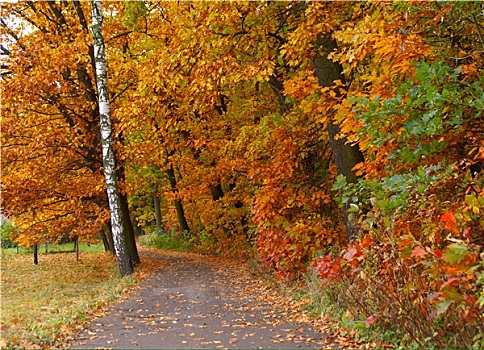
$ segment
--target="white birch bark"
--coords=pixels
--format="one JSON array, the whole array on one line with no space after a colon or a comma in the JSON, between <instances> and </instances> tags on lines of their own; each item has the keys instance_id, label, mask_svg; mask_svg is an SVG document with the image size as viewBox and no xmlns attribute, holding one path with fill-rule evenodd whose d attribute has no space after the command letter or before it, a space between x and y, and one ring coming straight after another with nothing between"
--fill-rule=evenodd
<instances>
[{"instance_id":1,"label":"white birch bark","mask_svg":"<svg viewBox=\"0 0 484 350\"><path fill-rule=\"evenodd\" d=\"M116 167L113 144L113 134L112 125L110 117L110 109L108 91L104 44L102 32L102 0L92 0L92 30L94 45L94 56L96 71L96 82L97 86L102 142L102 150L104 171L107 193L109 204L113 239L115 251L121 275L125 276L133 273L133 268L126 247L123 220L123 214L121 208L119 194L119 189L117 183Z\"/></svg>"}]
</instances>

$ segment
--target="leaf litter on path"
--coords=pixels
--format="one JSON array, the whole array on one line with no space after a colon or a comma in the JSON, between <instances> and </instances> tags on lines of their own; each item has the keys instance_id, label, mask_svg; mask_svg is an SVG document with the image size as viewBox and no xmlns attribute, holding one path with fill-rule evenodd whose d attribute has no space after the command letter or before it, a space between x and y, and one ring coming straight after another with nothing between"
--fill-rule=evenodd
<instances>
[{"instance_id":1,"label":"leaf litter on path","mask_svg":"<svg viewBox=\"0 0 484 350\"><path fill-rule=\"evenodd\" d=\"M159 263L159 268L154 264L151 273L130 297L113 306L105 315L99 318L80 334L77 340L72 344L73 348L244 348L339 348L338 340L353 347L362 347L342 336L332 332L333 328L328 326L323 318L315 320L309 317L307 313L301 311L303 304L281 295L272 289L262 280L251 274L249 270L236 261L211 256L151 249L143 249L142 254ZM96 333L97 337L91 339L88 335L88 331Z\"/></svg>"}]
</instances>

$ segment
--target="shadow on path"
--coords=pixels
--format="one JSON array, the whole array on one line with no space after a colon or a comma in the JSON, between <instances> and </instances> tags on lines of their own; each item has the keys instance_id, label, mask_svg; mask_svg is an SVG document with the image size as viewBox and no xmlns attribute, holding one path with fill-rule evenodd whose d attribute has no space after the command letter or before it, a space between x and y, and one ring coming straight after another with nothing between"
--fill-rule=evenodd
<instances>
[{"instance_id":1,"label":"shadow on path","mask_svg":"<svg viewBox=\"0 0 484 350\"><path fill-rule=\"evenodd\" d=\"M330 347L324 343L325 334L314 332L309 325L295 324L284 319L287 313L258 298L260 282L248 273L247 269L241 266L236 266L221 259L202 257L196 255L161 251L158 255L151 252L146 253L160 260L160 268L140 284L140 288L133 293L130 298L112 307L106 315L95 320L79 335L72 345L72 349L97 348L134 349L139 348L150 349L215 348L317 348Z\"/></svg>"}]
</instances>

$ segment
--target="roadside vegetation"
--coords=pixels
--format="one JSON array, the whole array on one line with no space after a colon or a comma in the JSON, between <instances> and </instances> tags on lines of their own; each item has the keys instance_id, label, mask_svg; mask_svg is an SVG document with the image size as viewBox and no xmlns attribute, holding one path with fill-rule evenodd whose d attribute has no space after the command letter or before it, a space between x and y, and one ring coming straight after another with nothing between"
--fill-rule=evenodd
<instances>
[{"instance_id":1,"label":"roadside vegetation","mask_svg":"<svg viewBox=\"0 0 484 350\"><path fill-rule=\"evenodd\" d=\"M166 232L162 230L155 230L139 237L139 244L152 248L164 249L183 252L187 252L191 251L195 248L193 240L189 233L181 233L174 231Z\"/></svg>"}]
</instances>

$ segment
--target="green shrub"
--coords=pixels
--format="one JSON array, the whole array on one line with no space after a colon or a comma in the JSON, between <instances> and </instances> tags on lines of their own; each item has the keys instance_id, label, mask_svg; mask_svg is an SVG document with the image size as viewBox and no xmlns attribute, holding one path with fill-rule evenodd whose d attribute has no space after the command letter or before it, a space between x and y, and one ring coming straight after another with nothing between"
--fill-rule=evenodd
<instances>
[{"instance_id":1,"label":"green shrub","mask_svg":"<svg viewBox=\"0 0 484 350\"><path fill-rule=\"evenodd\" d=\"M0 221L1 243L1 248L13 248L17 246L17 244L16 243L11 241L15 228L12 223L8 220L4 218L3 217Z\"/></svg>"},{"instance_id":2,"label":"green shrub","mask_svg":"<svg viewBox=\"0 0 484 350\"><path fill-rule=\"evenodd\" d=\"M144 246L153 247L160 249L172 250L177 251L191 251L193 247L190 234L186 233L181 234L176 232L164 232L156 231L139 237L139 243Z\"/></svg>"}]
</instances>

